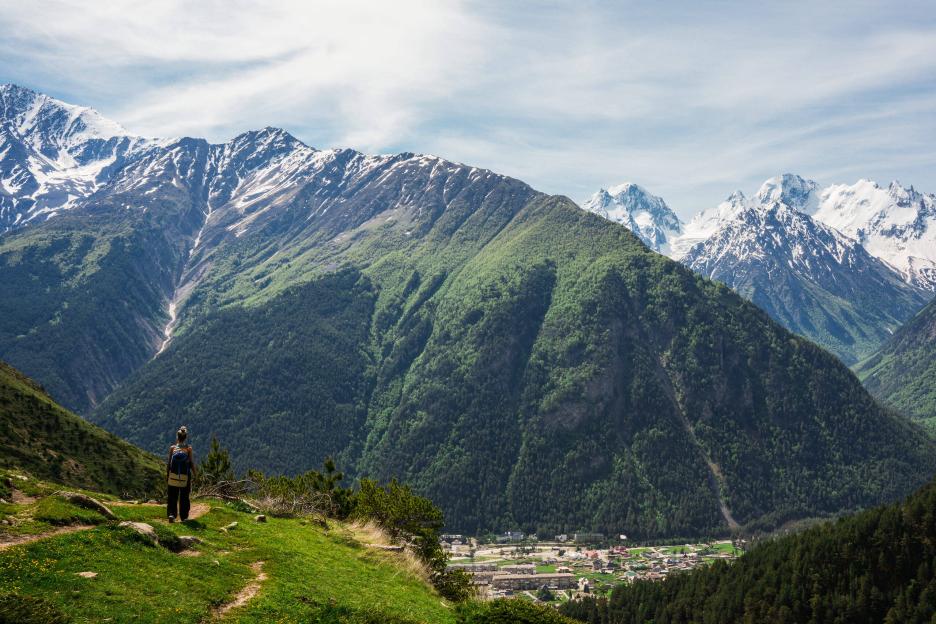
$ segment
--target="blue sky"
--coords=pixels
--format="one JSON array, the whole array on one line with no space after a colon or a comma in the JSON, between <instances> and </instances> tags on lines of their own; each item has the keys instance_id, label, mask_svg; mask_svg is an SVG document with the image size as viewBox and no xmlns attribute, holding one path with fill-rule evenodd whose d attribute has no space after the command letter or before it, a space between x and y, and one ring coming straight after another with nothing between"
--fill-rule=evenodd
<instances>
[{"instance_id":1,"label":"blue sky","mask_svg":"<svg viewBox=\"0 0 936 624\"><path fill-rule=\"evenodd\" d=\"M75 103L90 105L137 133L152 136L196 135L221 142L250 127L281 126L315 147L351 147L372 153L407 151L431 153L519 177L537 188L581 200L600 187L631 180L662 196L684 218L723 199L736 187L752 193L764 178L789 170L825 183L899 179L922 190L936 191L936 4L929 2L456 2L396 0L392 2L31 2L0 0L0 82L16 82Z\"/></svg>"}]
</instances>

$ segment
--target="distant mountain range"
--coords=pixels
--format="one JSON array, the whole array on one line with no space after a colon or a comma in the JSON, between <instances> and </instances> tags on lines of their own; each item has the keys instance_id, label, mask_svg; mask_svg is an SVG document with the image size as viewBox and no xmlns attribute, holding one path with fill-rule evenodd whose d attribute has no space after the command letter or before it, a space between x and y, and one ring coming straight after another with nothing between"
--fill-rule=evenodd
<instances>
[{"instance_id":1,"label":"distant mountain range","mask_svg":"<svg viewBox=\"0 0 936 624\"><path fill-rule=\"evenodd\" d=\"M764 309L784 326L825 346L851 365L873 353L902 323L912 317L936 293L936 198L893 183L886 189L864 179L853 186L835 185L822 190L817 183L788 173L766 181L751 199L736 190L722 203L682 223L662 199L631 183L600 191L582 204L584 208L629 227L651 248L680 261L701 274L723 282Z\"/></svg>"},{"instance_id":2,"label":"distant mountain range","mask_svg":"<svg viewBox=\"0 0 936 624\"><path fill-rule=\"evenodd\" d=\"M835 513L894 499L924 482L936 469L936 444L904 419L880 407L839 360L783 328L731 291L646 248L628 229L583 211L564 197L547 196L512 178L440 158L408 153L372 157L349 149L316 150L280 129L264 128L216 145L197 138L154 140L131 137L93 113L14 86L4 86L5 153L27 154L2 172L7 233L0 234L0 356L36 379L57 399L126 439L161 453L178 424L188 425L197 446L216 434L231 451L236 467L295 473L319 466L331 454L351 474L401 478L442 506L453 530L623 531L636 537L725 533L736 525L773 526L792 518Z\"/></svg>"}]
</instances>

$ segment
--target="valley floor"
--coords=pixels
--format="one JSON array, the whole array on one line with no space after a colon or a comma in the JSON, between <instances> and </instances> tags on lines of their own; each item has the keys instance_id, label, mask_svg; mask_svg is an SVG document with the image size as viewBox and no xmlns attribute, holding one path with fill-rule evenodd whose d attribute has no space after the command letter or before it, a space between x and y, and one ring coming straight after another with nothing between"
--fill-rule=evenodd
<instances>
[{"instance_id":1,"label":"valley floor","mask_svg":"<svg viewBox=\"0 0 936 624\"><path fill-rule=\"evenodd\" d=\"M520 546L490 545L477 547L463 546L453 549L450 565L472 574L482 596L486 598L496 598L517 596L538 600L534 591L517 591L511 588L511 580L518 575L535 574L542 580L535 581L537 586L546 585L550 587L553 598L547 602L559 603L588 596L606 596L616 585L642 580L659 581L669 574L690 570L719 560L732 561L743 553L730 539L721 541L693 544L603 548L582 547L567 543L542 542ZM571 575L571 587L559 587L556 575ZM465 556L473 550L473 556Z\"/></svg>"}]
</instances>

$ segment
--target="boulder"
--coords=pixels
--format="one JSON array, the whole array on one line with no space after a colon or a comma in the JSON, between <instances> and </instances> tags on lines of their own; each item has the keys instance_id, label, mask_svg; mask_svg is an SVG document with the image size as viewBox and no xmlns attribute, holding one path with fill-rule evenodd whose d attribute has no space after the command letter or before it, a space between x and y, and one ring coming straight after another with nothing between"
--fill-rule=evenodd
<instances>
[{"instance_id":1,"label":"boulder","mask_svg":"<svg viewBox=\"0 0 936 624\"><path fill-rule=\"evenodd\" d=\"M98 574L97 572L89 571L82 571L84 572L80 572L74 573L77 575L83 578L93 578L97 576Z\"/></svg>"},{"instance_id":2,"label":"boulder","mask_svg":"<svg viewBox=\"0 0 936 624\"><path fill-rule=\"evenodd\" d=\"M158 537L154 529L151 525L141 522L123 521L117 526L129 528L153 543L154 545L158 544Z\"/></svg>"},{"instance_id":3,"label":"boulder","mask_svg":"<svg viewBox=\"0 0 936 624\"><path fill-rule=\"evenodd\" d=\"M227 532L237 527L238 523L235 521L219 529L223 532Z\"/></svg>"},{"instance_id":4,"label":"boulder","mask_svg":"<svg viewBox=\"0 0 936 624\"><path fill-rule=\"evenodd\" d=\"M192 548L196 544L203 542L199 537L195 536L179 536L178 538L181 548L184 549Z\"/></svg>"},{"instance_id":5,"label":"boulder","mask_svg":"<svg viewBox=\"0 0 936 624\"><path fill-rule=\"evenodd\" d=\"M267 520L266 516L262 514L258 515L254 518L255 521L261 523L265 523Z\"/></svg>"},{"instance_id":6,"label":"boulder","mask_svg":"<svg viewBox=\"0 0 936 624\"><path fill-rule=\"evenodd\" d=\"M54 493L65 499L72 504L96 511L105 517L112 520L118 517L107 507L99 501L86 495L73 492L61 491Z\"/></svg>"}]
</instances>

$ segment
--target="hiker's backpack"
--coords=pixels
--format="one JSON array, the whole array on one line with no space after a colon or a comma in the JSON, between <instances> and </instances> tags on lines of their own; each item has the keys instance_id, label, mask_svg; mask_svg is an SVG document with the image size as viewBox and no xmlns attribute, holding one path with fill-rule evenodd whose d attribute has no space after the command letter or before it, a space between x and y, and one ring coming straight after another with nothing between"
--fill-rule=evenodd
<instances>
[{"instance_id":1,"label":"hiker's backpack","mask_svg":"<svg viewBox=\"0 0 936 624\"><path fill-rule=\"evenodd\" d=\"M186 448L176 445L170 459L169 466L168 485L176 487L186 487L189 481L190 463L190 458Z\"/></svg>"}]
</instances>

